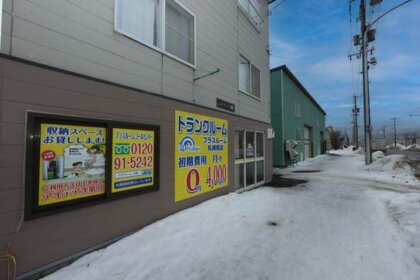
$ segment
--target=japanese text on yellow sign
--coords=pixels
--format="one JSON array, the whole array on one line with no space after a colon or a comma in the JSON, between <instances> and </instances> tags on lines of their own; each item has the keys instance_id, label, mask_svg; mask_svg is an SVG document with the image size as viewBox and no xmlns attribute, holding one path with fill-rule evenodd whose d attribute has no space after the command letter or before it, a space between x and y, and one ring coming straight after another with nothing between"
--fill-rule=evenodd
<instances>
[{"instance_id":1,"label":"japanese text on yellow sign","mask_svg":"<svg viewBox=\"0 0 420 280\"><path fill-rule=\"evenodd\" d=\"M181 201L228 185L228 124L227 120L179 111L175 111L175 201Z\"/></svg>"},{"instance_id":2,"label":"japanese text on yellow sign","mask_svg":"<svg viewBox=\"0 0 420 280\"><path fill-rule=\"evenodd\" d=\"M38 206L46 205L103 194L105 193L105 149L106 129L103 127L51 124L41 123L40 141L39 170L39 189Z\"/></svg>"},{"instance_id":3,"label":"japanese text on yellow sign","mask_svg":"<svg viewBox=\"0 0 420 280\"><path fill-rule=\"evenodd\" d=\"M154 144L155 136L153 130L146 130L119 128L113 128L112 133L113 137L112 154L112 185L111 189L113 193L125 191L154 185Z\"/></svg>"}]
</instances>

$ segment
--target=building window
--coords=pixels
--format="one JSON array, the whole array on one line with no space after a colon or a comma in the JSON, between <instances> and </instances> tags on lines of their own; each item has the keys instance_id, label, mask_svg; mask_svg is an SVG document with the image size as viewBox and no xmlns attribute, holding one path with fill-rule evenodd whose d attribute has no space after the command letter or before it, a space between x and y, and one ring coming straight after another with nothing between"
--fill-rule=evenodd
<instances>
[{"instance_id":1,"label":"building window","mask_svg":"<svg viewBox=\"0 0 420 280\"><path fill-rule=\"evenodd\" d=\"M240 8L254 26L260 31L262 25L264 21L262 15L262 13L260 9L260 5L257 0L238 0L238 4Z\"/></svg>"},{"instance_id":2,"label":"building window","mask_svg":"<svg viewBox=\"0 0 420 280\"><path fill-rule=\"evenodd\" d=\"M296 133L295 138L296 141L301 141L301 132L300 128L296 128L296 132L294 133Z\"/></svg>"},{"instance_id":3,"label":"building window","mask_svg":"<svg viewBox=\"0 0 420 280\"><path fill-rule=\"evenodd\" d=\"M255 97L260 98L260 71L258 68L242 55L239 55L239 63L238 67L239 75L239 90L243 92L251 95Z\"/></svg>"},{"instance_id":4,"label":"building window","mask_svg":"<svg viewBox=\"0 0 420 280\"><path fill-rule=\"evenodd\" d=\"M195 65L195 16L188 11L175 0L115 0L115 30L141 43L159 50L191 65Z\"/></svg>"},{"instance_id":5,"label":"building window","mask_svg":"<svg viewBox=\"0 0 420 280\"><path fill-rule=\"evenodd\" d=\"M165 21L166 31L165 39L166 51L179 58L192 64L194 64L194 17L190 14L177 3L173 0L166 0L166 17Z\"/></svg>"},{"instance_id":6,"label":"building window","mask_svg":"<svg viewBox=\"0 0 420 280\"><path fill-rule=\"evenodd\" d=\"M295 101L295 114L296 116L301 117L301 105L299 101Z\"/></svg>"}]
</instances>

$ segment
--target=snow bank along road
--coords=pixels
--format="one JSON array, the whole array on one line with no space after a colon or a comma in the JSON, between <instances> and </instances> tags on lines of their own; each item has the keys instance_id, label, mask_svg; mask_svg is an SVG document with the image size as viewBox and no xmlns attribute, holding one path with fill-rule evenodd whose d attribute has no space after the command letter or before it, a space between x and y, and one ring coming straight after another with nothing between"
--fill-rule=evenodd
<instances>
[{"instance_id":1,"label":"snow bank along road","mask_svg":"<svg viewBox=\"0 0 420 280\"><path fill-rule=\"evenodd\" d=\"M71 265L51 275L47 279L199 279L335 279L366 279L373 280L420 279L420 194L414 192L420 186L410 179L407 169L398 176L391 172L395 166L388 169L389 161L383 162L372 170L363 170L363 157L345 150L341 156L322 156L297 168L323 169L320 173L292 175L308 177L308 183L292 188L273 188L265 187L240 194L234 193L211 200L157 222L104 249L85 256ZM378 178L399 191L392 191L377 187ZM281 170L291 174L292 169ZM360 168L361 173L351 174ZM340 179L340 172L346 179Z\"/></svg>"}]
</instances>

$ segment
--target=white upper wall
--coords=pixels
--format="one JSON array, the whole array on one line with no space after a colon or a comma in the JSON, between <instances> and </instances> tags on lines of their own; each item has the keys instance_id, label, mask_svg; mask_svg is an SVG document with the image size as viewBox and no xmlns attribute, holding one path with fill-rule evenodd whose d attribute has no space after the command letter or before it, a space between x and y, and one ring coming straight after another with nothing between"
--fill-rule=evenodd
<instances>
[{"instance_id":1,"label":"white upper wall","mask_svg":"<svg viewBox=\"0 0 420 280\"><path fill-rule=\"evenodd\" d=\"M196 25L196 62L193 68L157 50L140 43L119 33L114 30L114 0L15 0L12 6L12 0L3 0L1 53L116 83L161 95L209 107L216 108L216 97L235 104L237 114L250 118L270 123L269 58L267 53L268 43L268 0L259 0L264 21L259 32L251 22L238 6L238 0L179 0L179 2L195 15ZM260 100L238 91L238 58L239 52L260 69L261 81L261 96ZM220 73L198 80L193 89L193 78L213 71L219 68Z\"/></svg>"}]
</instances>

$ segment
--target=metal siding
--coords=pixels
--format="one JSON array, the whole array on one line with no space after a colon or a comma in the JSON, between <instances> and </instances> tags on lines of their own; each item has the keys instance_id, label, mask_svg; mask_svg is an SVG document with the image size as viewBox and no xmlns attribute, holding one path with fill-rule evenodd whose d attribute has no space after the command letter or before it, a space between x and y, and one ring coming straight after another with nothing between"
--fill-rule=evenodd
<instances>
[{"instance_id":1,"label":"metal siding","mask_svg":"<svg viewBox=\"0 0 420 280\"><path fill-rule=\"evenodd\" d=\"M275 137L273 143L273 165L281 166L285 165L284 154L284 147L282 131L282 95L281 91L282 85L281 76L281 72L275 72L271 74L271 115L272 125L275 132Z\"/></svg>"},{"instance_id":2,"label":"metal siding","mask_svg":"<svg viewBox=\"0 0 420 280\"><path fill-rule=\"evenodd\" d=\"M283 84L284 120L281 122L279 116L273 116L273 127L278 130L283 130L284 132L283 142L289 139L295 139L296 133L296 128L300 128L301 132L301 143L297 148L299 154L298 159L300 160L300 154L304 152L303 138L305 125L312 127L313 141L313 148L314 156L320 155L320 132L325 130L325 117L322 112L318 109L302 91L286 74L283 74ZM285 162L284 148L279 146L278 140L275 140L274 155L274 164L280 161L275 157L280 155L281 159L280 162ZM272 90L272 102L278 102L275 98L274 92L273 90L279 87L277 80L280 80L280 76L281 70L271 73L272 83L275 87ZM295 114L295 101L299 101L301 105L301 117L297 117ZM320 127L316 127L316 119L319 118ZM281 93L281 88L277 90ZM279 150L283 151L280 154Z\"/></svg>"},{"instance_id":3,"label":"metal siding","mask_svg":"<svg viewBox=\"0 0 420 280\"><path fill-rule=\"evenodd\" d=\"M114 0L72 0L64 1L46 0L42 1L28 0L15 1L14 12L14 32L11 46L8 34L10 27L11 0L4 0L3 25L2 52L8 54L11 49L14 56L71 71L186 101L193 102L192 78L194 74L194 69L118 33L114 31ZM220 68L221 72L196 83L195 103L214 108L216 96L236 104L237 114L269 123L270 119L269 74L269 60L266 50L268 46L268 21L266 17L262 32L258 32L237 6L237 0L216 0L212 1L198 0L180 0L196 17L196 68L195 75L199 76ZM238 52L242 52L261 70L261 102L238 92ZM261 1L263 11L267 10L267 4Z\"/></svg>"},{"instance_id":4,"label":"metal siding","mask_svg":"<svg viewBox=\"0 0 420 280\"><path fill-rule=\"evenodd\" d=\"M269 58L267 53L268 43L268 32L258 32L244 14L238 8L238 34L239 32L238 45L239 52L243 55L260 69L261 79L260 81L261 85L261 100L257 100L242 93L239 94L240 112L243 115L249 115L251 116L257 114L262 118L271 119L270 112L270 87ZM268 30L267 19L264 23L263 30ZM255 108L259 108L258 112L255 112ZM263 12L266 8L265 6L262 10Z\"/></svg>"}]
</instances>

